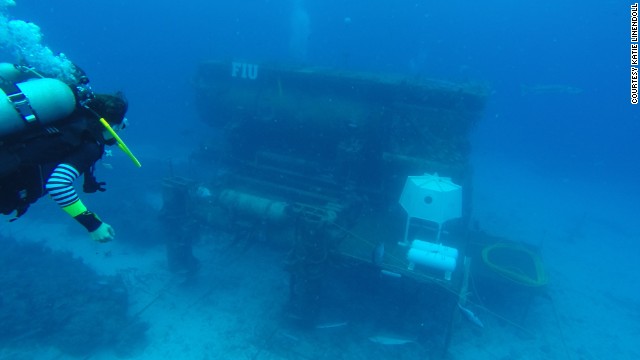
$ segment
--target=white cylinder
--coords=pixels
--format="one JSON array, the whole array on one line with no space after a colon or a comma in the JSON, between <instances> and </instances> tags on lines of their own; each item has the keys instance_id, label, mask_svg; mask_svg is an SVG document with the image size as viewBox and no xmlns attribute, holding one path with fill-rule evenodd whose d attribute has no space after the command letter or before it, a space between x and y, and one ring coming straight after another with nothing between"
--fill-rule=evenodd
<instances>
[{"instance_id":1,"label":"white cylinder","mask_svg":"<svg viewBox=\"0 0 640 360\"><path fill-rule=\"evenodd\" d=\"M0 76L6 80L10 82L15 83L21 82L29 78L25 73L17 69L15 65L10 63L0 63Z\"/></svg>"},{"instance_id":2,"label":"white cylinder","mask_svg":"<svg viewBox=\"0 0 640 360\"><path fill-rule=\"evenodd\" d=\"M281 222L287 218L287 209L289 205L287 203L232 190L226 189L221 192L218 199L220 203L231 210L240 212L246 215L268 220L274 222Z\"/></svg>"},{"instance_id":3,"label":"white cylinder","mask_svg":"<svg viewBox=\"0 0 640 360\"><path fill-rule=\"evenodd\" d=\"M31 80L16 84L16 85L26 97L40 124L49 124L56 121L61 120L70 115L75 110L76 104L75 96L69 86L60 80L48 78L40 78ZM26 129L27 123L18 112L3 90L0 89L0 137L10 135Z\"/></svg>"},{"instance_id":4,"label":"white cylinder","mask_svg":"<svg viewBox=\"0 0 640 360\"><path fill-rule=\"evenodd\" d=\"M439 253L452 258L457 259L458 255L458 249L456 248L449 247L439 244L429 242L417 239L414 239L411 244L411 248L413 248L430 252L434 252Z\"/></svg>"},{"instance_id":5,"label":"white cylinder","mask_svg":"<svg viewBox=\"0 0 640 360\"><path fill-rule=\"evenodd\" d=\"M452 257L444 255L441 253L411 248L409 251L407 256L409 261L416 264L440 270L447 272L454 272L456 265L456 259Z\"/></svg>"}]
</instances>

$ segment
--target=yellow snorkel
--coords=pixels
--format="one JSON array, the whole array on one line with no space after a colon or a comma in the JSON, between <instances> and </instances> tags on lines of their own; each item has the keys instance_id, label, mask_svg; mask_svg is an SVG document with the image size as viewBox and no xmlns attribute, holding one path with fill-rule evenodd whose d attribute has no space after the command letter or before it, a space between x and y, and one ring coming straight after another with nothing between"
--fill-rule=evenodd
<instances>
[{"instance_id":1,"label":"yellow snorkel","mask_svg":"<svg viewBox=\"0 0 640 360\"><path fill-rule=\"evenodd\" d=\"M118 146L133 162L137 167L141 167L141 164L122 140L113 129L105 119L99 116L99 120L105 128L113 137L116 141Z\"/></svg>"}]
</instances>

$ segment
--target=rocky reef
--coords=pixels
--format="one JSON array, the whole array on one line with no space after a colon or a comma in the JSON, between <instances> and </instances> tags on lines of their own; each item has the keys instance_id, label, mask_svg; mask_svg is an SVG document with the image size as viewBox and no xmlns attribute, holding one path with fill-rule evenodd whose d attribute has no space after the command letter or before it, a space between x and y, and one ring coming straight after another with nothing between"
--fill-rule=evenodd
<instances>
[{"instance_id":1,"label":"rocky reef","mask_svg":"<svg viewBox=\"0 0 640 360\"><path fill-rule=\"evenodd\" d=\"M122 356L145 344L146 325L128 314L129 303L127 289L119 276L103 276L98 274L77 258L68 253L53 251L42 244L21 242L0 236L0 324L0 347L19 347L52 346L69 355L86 356L99 351L111 351Z\"/></svg>"}]
</instances>

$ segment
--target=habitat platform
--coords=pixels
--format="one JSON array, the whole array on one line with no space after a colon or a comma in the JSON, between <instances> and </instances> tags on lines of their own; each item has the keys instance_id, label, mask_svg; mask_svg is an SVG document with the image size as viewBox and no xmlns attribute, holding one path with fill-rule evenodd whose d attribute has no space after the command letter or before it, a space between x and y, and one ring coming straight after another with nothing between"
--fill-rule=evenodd
<instances>
[{"instance_id":1,"label":"habitat platform","mask_svg":"<svg viewBox=\"0 0 640 360\"><path fill-rule=\"evenodd\" d=\"M200 169L216 169L209 178L165 182L165 206L184 210L202 227L231 234L240 242L267 242L286 250L285 270L290 274L290 299L288 307L291 318L312 322L322 310L322 299L327 296L325 282L333 276L347 278L354 274L335 275L340 270L373 269L391 278L409 279L412 286L425 286L432 302L424 307L447 332L450 317L438 315L453 313L465 276L463 266L457 266L456 261L463 262L472 185L469 162L470 148L469 133L482 114L489 90L483 85L394 75L240 62L207 61L200 64L194 79L198 111L203 121L213 128L210 139L193 152L192 159ZM445 218L438 217L435 224L417 214L418 221L407 221L414 216L399 201L409 177L420 177L426 174L449 181L459 189L454 211ZM454 249L456 254L433 267L407 259L413 239L421 239ZM175 260L190 257L182 242L169 247ZM415 202L429 206L434 198L417 193ZM419 253L421 259L437 252ZM405 314L408 322L413 322L411 314ZM419 303L425 299L410 299Z\"/></svg>"}]
</instances>

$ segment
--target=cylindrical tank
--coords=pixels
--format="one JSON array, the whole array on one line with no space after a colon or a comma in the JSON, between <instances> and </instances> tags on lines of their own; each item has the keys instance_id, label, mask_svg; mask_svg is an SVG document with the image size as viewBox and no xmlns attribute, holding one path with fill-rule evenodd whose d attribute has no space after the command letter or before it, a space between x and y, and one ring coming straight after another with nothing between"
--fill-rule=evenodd
<instances>
[{"instance_id":1,"label":"cylindrical tank","mask_svg":"<svg viewBox=\"0 0 640 360\"><path fill-rule=\"evenodd\" d=\"M16 65L9 63L0 63L0 77L4 78L7 81L14 83L19 83L35 77L36 75L32 72L28 72L22 71L16 67Z\"/></svg>"},{"instance_id":2,"label":"cylindrical tank","mask_svg":"<svg viewBox=\"0 0 640 360\"><path fill-rule=\"evenodd\" d=\"M458 257L458 249L450 247L445 246L441 244L432 243L422 240L416 239L411 242L411 248L413 248L425 251L439 253L452 258L457 259Z\"/></svg>"},{"instance_id":3,"label":"cylindrical tank","mask_svg":"<svg viewBox=\"0 0 640 360\"><path fill-rule=\"evenodd\" d=\"M409 261L416 264L440 270L447 272L451 272L455 270L456 264L456 259L452 257L437 252L421 250L412 247L409 251L407 256Z\"/></svg>"},{"instance_id":4,"label":"cylindrical tank","mask_svg":"<svg viewBox=\"0 0 640 360\"><path fill-rule=\"evenodd\" d=\"M44 124L49 124L65 118L71 114L75 109L76 105L76 99L70 87L60 80L48 78L42 78L40 79L34 79L16 84L27 99L39 123ZM14 105L8 98L6 93L0 89L0 137L7 136L25 130L28 124L17 111Z\"/></svg>"},{"instance_id":5,"label":"cylindrical tank","mask_svg":"<svg viewBox=\"0 0 640 360\"><path fill-rule=\"evenodd\" d=\"M232 210L261 219L276 223L284 221L287 217L287 209L289 206L287 203L240 192L234 190L226 189L221 192L218 199L222 205Z\"/></svg>"}]
</instances>

